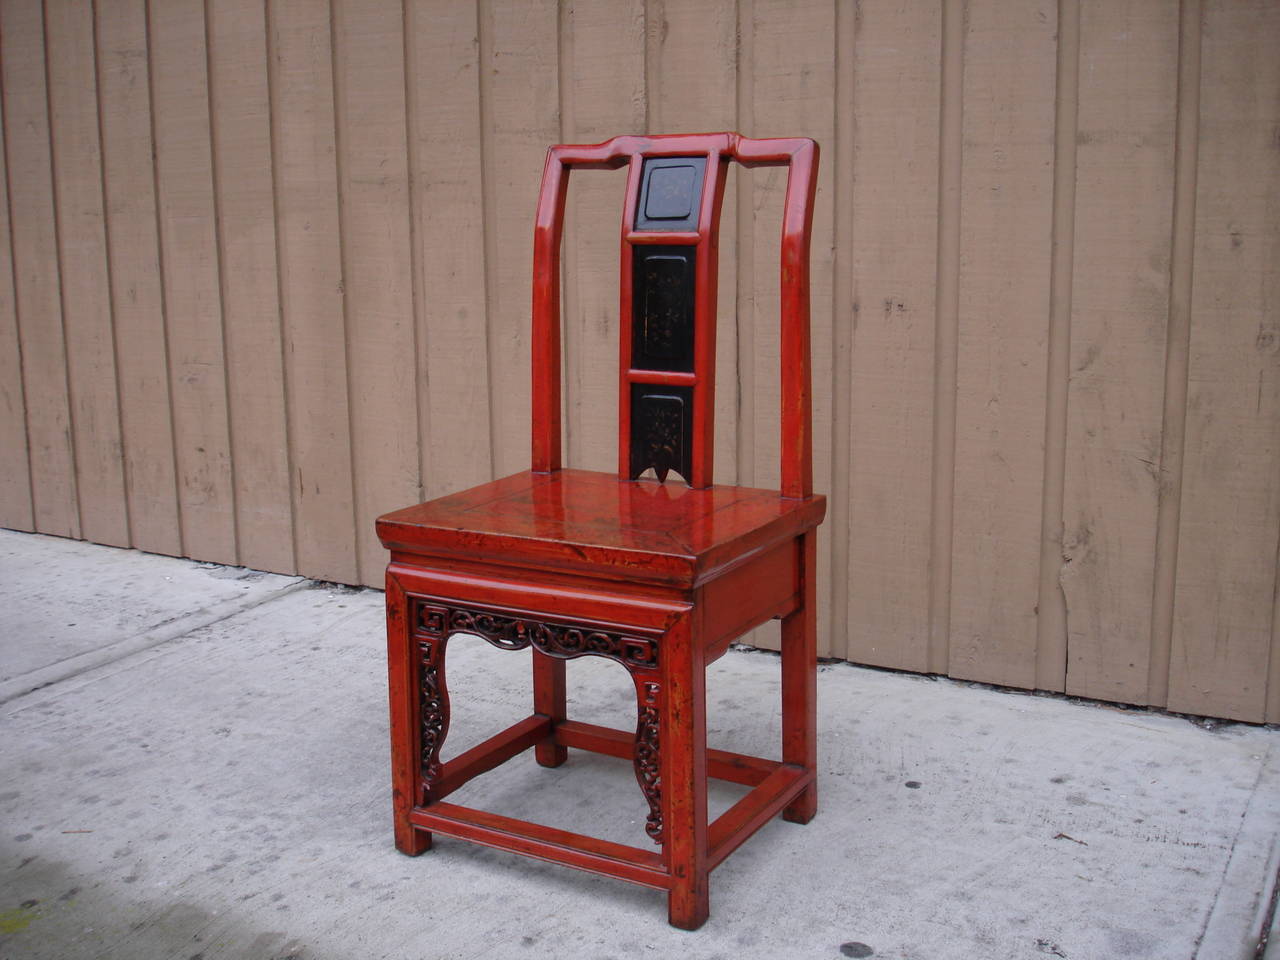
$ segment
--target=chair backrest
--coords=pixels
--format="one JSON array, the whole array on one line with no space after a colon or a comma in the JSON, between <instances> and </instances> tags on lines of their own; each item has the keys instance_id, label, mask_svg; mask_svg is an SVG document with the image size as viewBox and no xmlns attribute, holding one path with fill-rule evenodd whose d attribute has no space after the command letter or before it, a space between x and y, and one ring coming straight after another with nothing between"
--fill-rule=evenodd
<instances>
[{"instance_id":1,"label":"chair backrest","mask_svg":"<svg viewBox=\"0 0 1280 960\"><path fill-rule=\"evenodd\" d=\"M574 168L614 169L629 165L621 232L620 315L619 476L632 480L652 466L661 481L674 469L694 488L712 483L714 423L714 384L719 220L728 164L732 160L747 166L789 166L781 241L781 494L800 499L812 494L811 382L809 306L809 250L819 150L813 139L749 139L734 133L665 136L620 136L596 145L557 145L549 149L538 203L534 240L532 331L533 354L533 471L550 472L561 468L560 248L569 173Z\"/></svg>"}]
</instances>

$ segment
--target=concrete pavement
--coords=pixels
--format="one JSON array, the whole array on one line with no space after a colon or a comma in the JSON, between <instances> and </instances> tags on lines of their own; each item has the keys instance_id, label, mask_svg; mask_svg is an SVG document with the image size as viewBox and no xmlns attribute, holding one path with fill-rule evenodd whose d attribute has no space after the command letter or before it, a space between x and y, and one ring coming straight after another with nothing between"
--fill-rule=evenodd
<instances>
[{"instance_id":1,"label":"concrete pavement","mask_svg":"<svg viewBox=\"0 0 1280 960\"><path fill-rule=\"evenodd\" d=\"M712 919L695 934L667 927L664 898L655 892L443 838L421 859L400 857L390 845L382 594L0 530L0 958L364 959L371 958L583 957L800 958L1245 960L1254 957L1280 859L1280 730L1236 724L1213 724L834 664L820 671L822 766L819 816L807 827L773 821L712 874ZM625 762L574 752L564 768L546 771L525 755L465 787L457 801L641 845L645 804ZM528 654L496 651L476 638L451 645L449 665L455 715L446 755L471 745L529 712ZM779 666L773 654L733 650L711 669L708 708L713 744L776 756ZM588 658L569 665L572 716L630 728L635 699L623 669ZM732 803L739 788L716 788L712 816Z\"/></svg>"}]
</instances>

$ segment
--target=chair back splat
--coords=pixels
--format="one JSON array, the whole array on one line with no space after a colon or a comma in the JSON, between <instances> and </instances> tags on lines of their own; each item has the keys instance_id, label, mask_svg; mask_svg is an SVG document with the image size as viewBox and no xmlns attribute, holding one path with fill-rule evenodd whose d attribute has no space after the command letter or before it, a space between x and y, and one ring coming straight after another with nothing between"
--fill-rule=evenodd
<instances>
[{"instance_id":1,"label":"chair back splat","mask_svg":"<svg viewBox=\"0 0 1280 960\"><path fill-rule=\"evenodd\" d=\"M788 498L805 498L812 494L811 386L809 314L809 247L818 160L818 145L810 139L749 139L732 133L669 136L620 136L596 145L556 145L548 151L535 222L533 277L533 471L545 474L561 469L560 248L570 170L628 168L621 232L620 291L619 477L633 480L651 468L660 481L675 471L694 489L711 486L713 473L718 231L728 164L789 167L781 241L781 494Z\"/></svg>"}]
</instances>

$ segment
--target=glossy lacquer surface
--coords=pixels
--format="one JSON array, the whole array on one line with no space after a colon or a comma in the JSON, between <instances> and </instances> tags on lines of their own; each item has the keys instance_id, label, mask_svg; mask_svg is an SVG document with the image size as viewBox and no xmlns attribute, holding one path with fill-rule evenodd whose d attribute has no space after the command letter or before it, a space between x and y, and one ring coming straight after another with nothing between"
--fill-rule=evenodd
<instances>
[{"instance_id":1,"label":"glossy lacquer surface","mask_svg":"<svg viewBox=\"0 0 1280 960\"><path fill-rule=\"evenodd\" d=\"M387 514L378 521L378 533L393 550L414 553L455 552L479 559L554 563L602 572L622 570L639 579L693 583L749 552L780 541L822 522L826 498L817 496L801 500L784 498L776 491L730 486L695 489L679 483L625 482L611 474L567 469L547 474L524 472L440 499Z\"/></svg>"},{"instance_id":2,"label":"glossy lacquer surface","mask_svg":"<svg viewBox=\"0 0 1280 960\"><path fill-rule=\"evenodd\" d=\"M616 138L598 145L551 147L544 172L534 235L532 469L380 517L377 532L392 555L386 578L394 832L397 849L410 856L426 852L437 833L665 890L671 924L694 930L709 918L711 871L774 815L803 824L816 814L816 529L825 515L825 499L812 493L808 284L808 261L818 150L811 140L757 140L724 134ZM712 485L717 237L728 163L789 167L781 246L781 490ZM561 469L559 249L570 170L624 166L629 169L620 240L618 473ZM559 766L577 749L628 759L648 809L639 846L615 843L449 803L457 787L530 749L540 766ZM712 749L706 742L706 668L738 636L773 617L782 619L782 736L773 760ZM450 638L460 633L478 636L501 650L533 650L532 715L449 761L440 759L452 716L444 662ZM636 695L634 733L574 721L568 714L565 661L586 656L610 658L629 671ZM749 790L713 823L707 816L707 777L743 784Z\"/></svg>"}]
</instances>

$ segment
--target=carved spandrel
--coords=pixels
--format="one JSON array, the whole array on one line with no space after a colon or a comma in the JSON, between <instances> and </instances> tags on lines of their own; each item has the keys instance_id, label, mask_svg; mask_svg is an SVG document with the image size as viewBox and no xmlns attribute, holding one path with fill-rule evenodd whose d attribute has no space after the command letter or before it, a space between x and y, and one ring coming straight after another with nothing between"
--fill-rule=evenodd
<instances>
[{"instance_id":1,"label":"carved spandrel","mask_svg":"<svg viewBox=\"0 0 1280 960\"><path fill-rule=\"evenodd\" d=\"M662 685L655 680L637 678L638 719L634 745L633 763L637 780L650 808L645 827L647 835L656 843L662 843L664 832L661 801L662 784L661 774L660 707Z\"/></svg>"},{"instance_id":2,"label":"carved spandrel","mask_svg":"<svg viewBox=\"0 0 1280 960\"><path fill-rule=\"evenodd\" d=\"M441 768L439 760L441 747L448 731L449 707L447 688L444 679L443 662L444 648L447 638L442 637L438 639L419 641L419 695L421 775L429 797L432 785L439 779Z\"/></svg>"}]
</instances>

